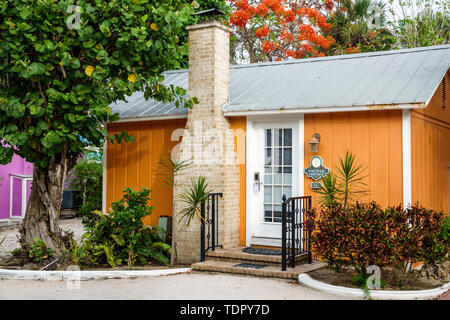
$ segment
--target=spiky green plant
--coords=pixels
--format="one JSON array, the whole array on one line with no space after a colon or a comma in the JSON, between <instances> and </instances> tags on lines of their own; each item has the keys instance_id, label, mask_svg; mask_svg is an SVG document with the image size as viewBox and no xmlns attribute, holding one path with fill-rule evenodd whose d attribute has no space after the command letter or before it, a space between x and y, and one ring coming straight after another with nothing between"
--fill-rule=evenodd
<instances>
[{"instance_id":1,"label":"spiky green plant","mask_svg":"<svg viewBox=\"0 0 450 320\"><path fill-rule=\"evenodd\" d=\"M367 194L366 186L368 185L363 180L368 176L363 174L366 169L365 165L355 163L355 155L350 151L346 151L345 159L339 158L339 166L336 167L337 173L336 177L338 186L339 193L344 206L345 208L349 202L349 201L353 200L356 195L361 196Z\"/></svg>"},{"instance_id":2,"label":"spiky green plant","mask_svg":"<svg viewBox=\"0 0 450 320\"><path fill-rule=\"evenodd\" d=\"M313 191L319 195L318 202L320 206L330 206L338 202L342 204L344 208L352 201L359 197L366 195L368 193L367 189L367 185L363 180L368 176L364 174L366 168L363 164L359 164L355 161L356 157L351 151L347 151L344 159L339 156L339 165L335 167L335 173L331 172L326 176L322 178L322 183L319 190Z\"/></svg>"},{"instance_id":3,"label":"spiky green plant","mask_svg":"<svg viewBox=\"0 0 450 320\"><path fill-rule=\"evenodd\" d=\"M182 160L178 155L173 157L172 153L168 153L158 161L158 165L163 171L157 174L157 175L161 177L161 181L168 186L173 186L174 184L175 176L180 172L187 168L190 164L188 160Z\"/></svg>"},{"instance_id":4,"label":"spiky green plant","mask_svg":"<svg viewBox=\"0 0 450 320\"><path fill-rule=\"evenodd\" d=\"M200 222L202 220L201 213L201 206L203 202L205 202L212 191L208 189L208 183L206 182L206 178L200 175L197 180L192 179L190 188L185 188L179 196L180 201L181 201L186 205L183 209L177 213L180 217L180 221L187 219L186 225L189 225L193 218L197 217Z\"/></svg>"},{"instance_id":5,"label":"spiky green plant","mask_svg":"<svg viewBox=\"0 0 450 320\"><path fill-rule=\"evenodd\" d=\"M315 193L319 194L318 202L320 206L330 206L334 204L338 199L338 195L340 191L337 186L337 178L331 171L329 174L322 178L322 183L319 190L314 190Z\"/></svg>"}]
</instances>

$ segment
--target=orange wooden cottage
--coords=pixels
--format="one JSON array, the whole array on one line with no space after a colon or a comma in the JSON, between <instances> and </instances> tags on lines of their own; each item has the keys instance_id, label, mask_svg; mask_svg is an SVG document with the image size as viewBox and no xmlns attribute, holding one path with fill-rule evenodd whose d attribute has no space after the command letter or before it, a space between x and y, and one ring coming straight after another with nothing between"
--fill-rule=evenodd
<instances>
[{"instance_id":1,"label":"orange wooden cottage","mask_svg":"<svg viewBox=\"0 0 450 320\"><path fill-rule=\"evenodd\" d=\"M192 166L178 181L176 194L193 178L201 174L206 176L213 191L223 193L220 203L220 241L225 247L258 245L280 246L281 199L283 194L290 196L311 195L315 201L312 185L316 181L304 174L313 157L324 166L332 169L347 150L351 150L368 168L369 197L383 206L420 202L424 207L450 212L450 45L289 61L229 66L229 30L214 21L189 27L189 69L165 72L165 83L184 87L201 102L191 110L176 108L173 104L145 100L142 92L135 93L125 101L112 105L122 120L107 125L108 134L126 131L135 137L135 143L106 145L105 154L104 179L104 210L108 209L113 201L121 200L123 187L151 188L154 213L148 223L157 224L159 215L172 215L172 189L160 182L157 163L166 153L174 151L192 161ZM176 250L179 262L193 262L199 259L198 225L187 228L176 227L179 246ZM317 154L309 151L309 144L316 133L321 135ZM176 201L176 209L183 206Z\"/></svg>"}]
</instances>

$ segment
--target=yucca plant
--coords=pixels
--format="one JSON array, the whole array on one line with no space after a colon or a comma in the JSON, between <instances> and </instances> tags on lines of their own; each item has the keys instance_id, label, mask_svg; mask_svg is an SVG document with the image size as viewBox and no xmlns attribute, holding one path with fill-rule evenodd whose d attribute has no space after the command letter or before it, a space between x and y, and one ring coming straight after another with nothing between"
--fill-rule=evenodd
<instances>
[{"instance_id":1,"label":"yucca plant","mask_svg":"<svg viewBox=\"0 0 450 320\"><path fill-rule=\"evenodd\" d=\"M191 164L186 160L182 160L178 155L173 157L172 153L168 153L158 161L158 166L164 171L156 174L161 177L161 181L168 186L173 186L174 184L175 176L180 172L187 168Z\"/></svg>"},{"instance_id":2,"label":"yucca plant","mask_svg":"<svg viewBox=\"0 0 450 320\"><path fill-rule=\"evenodd\" d=\"M329 174L322 178L322 183L320 186L320 190L314 190L315 193L319 194L318 203L322 206L330 206L337 202L339 190L337 186L337 179L335 175L331 172Z\"/></svg>"},{"instance_id":3,"label":"yucca plant","mask_svg":"<svg viewBox=\"0 0 450 320\"><path fill-rule=\"evenodd\" d=\"M339 158L339 166L336 167L337 173L337 182L340 196L345 208L349 202L357 195L361 196L367 193L366 187L367 185L363 180L368 176L363 174L366 169L362 164L357 164L355 161L355 155L350 151L346 151L345 159Z\"/></svg>"},{"instance_id":4,"label":"yucca plant","mask_svg":"<svg viewBox=\"0 0 450 320\"><path fill-rule=\"evenodd\" d=\"M338 166L335 166L336 173L331 172L326 176L322 178L322 184L319 190L314 190L315 193L319 194L318 203L322 206L329 206L339 202L343 205L344 209L353 200L358 196L364 196L367 192L367 185L363 180L368 176L363 174L367 168L363 165L355 162L356 157L351 151L347 151L344 159L340 157Z\"/></svg>"},{"instance_id":5,"label":"yucca plant","mask_svg":"<svg viewBox=\"0 0 450 320\"><path fill-rule=\"evenodd\" d=\"M197 180L192 179L190 188L185 188L179 196L180 201L181 201L186 205L181 211L177 212L180 217L180 221L187 219L186 224L189 225L193 218L197 217L200 222L202 220L201 213L201 206L207 199L212 191L208 189L208 184L205 177L199 176Z\"/></svg>"}]
</instances>

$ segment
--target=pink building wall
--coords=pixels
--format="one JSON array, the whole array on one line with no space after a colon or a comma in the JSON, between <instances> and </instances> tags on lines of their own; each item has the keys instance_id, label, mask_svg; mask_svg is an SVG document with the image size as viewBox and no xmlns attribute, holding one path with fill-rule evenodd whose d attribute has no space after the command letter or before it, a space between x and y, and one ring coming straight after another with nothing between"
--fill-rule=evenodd
<instances>
[{"instance_id":1,"label":"pink building wall","mask_svg":"<svg viewBox=\"0 0 450 320\"><path fill-rule=\"evenodd\" d=\"M0 165L0 182L0 220L9 219L10 205L10 192L11 174L24 175L32 175L33 171L33 165L16 155L14 155L12 161L6 165ZM13 194L12 211L13 217L20 217L22 212L22 179L18 178L13 178ZM29 195L31 187L31 181L27 181L26 194L27 200Z\"/></svg>"}]
</instances>

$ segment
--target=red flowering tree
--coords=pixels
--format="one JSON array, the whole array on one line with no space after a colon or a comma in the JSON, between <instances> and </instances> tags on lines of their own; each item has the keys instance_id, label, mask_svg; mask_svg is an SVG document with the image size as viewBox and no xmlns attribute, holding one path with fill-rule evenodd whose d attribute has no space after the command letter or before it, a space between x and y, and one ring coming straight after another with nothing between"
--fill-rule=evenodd
<instances>
[{"instance_id":1,"label":"red flowering tree","mask_svg":"<svg viewBox=\"0 0 450 320\"><path fill-rule=\"evenodd\" d=\"M335 0L230 0L233 10L230 19L230 23L234 29L232 40L233 45L232 50L235 61L248 61L252 63L266 61L277 61L292 58L316 57L325 55L325 51L334 43L334 37L323 35L330 30L331 26L327 21L335 5Z\"/></svg>"}]
</instances>

